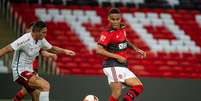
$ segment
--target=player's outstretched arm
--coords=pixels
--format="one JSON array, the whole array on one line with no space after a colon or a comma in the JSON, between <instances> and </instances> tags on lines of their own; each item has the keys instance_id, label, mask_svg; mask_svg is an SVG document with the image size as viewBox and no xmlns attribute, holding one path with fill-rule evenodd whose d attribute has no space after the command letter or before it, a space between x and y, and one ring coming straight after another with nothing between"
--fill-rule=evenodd
<instances>
[{"instance_id":1,"label":"player's outstretched arm","mask_svg":"<svg viewBox=\"0 0 201 101\"><path fill-rule=\"evenodd\" d=\"M1 49L0 50L0 57L10 52L14 51L13 48L9 45L6 46Z\"/></svg>"},{"instance_id":2,"label":"player's outstretched arm","mask_svg":"<svg viewBox=\"0 0 201 101\"><path fill-rule=\"evenodd\" d=\"M77 54L75 52L71 50L65 49L55 46L54 46L48 51L50 51L57 54L57 53L61 53L71 56L73 56Z\"/></svg>"},{"instance_id":3,"label":"player's outstretched arm","mask_svg":"<svg viewBox=\"0 0 201 101\"><path fill-rule=\"evenodd\" d=\"M143 58L146 57L146 52L145 52L142 50L138 48L130 42L128 40L128 47L129 47L135 51L139 53L140 53L141 56L143 56Z\"/></svg>"},{"instance_id":4,"label":"player's outstretched arm","mask_svg":"<svg viewBox=\"0 0 201 101\"><path fill-rule=\"evenodd\" d=\"M118 59L116 60L119 61L121 63L126 63L127 61L124 57L117 55L107 51L108 50L104 49L104 47L100 45L97 45L96 51L98 55L99 54L110 58Z\"/></svg>"},{"instance_id":5,"label":"player's outstretched arm","mask_svg":"<svg viewBox=\"0 0 201 101\"><path fill-rule=\"evenodd\" d=\"M43 50L42 49L41 54L43 57L52 58L54 60L58 59L57 58L57 55L53 53L48 52L48 51Z\"/></svg>"}]
</instances>

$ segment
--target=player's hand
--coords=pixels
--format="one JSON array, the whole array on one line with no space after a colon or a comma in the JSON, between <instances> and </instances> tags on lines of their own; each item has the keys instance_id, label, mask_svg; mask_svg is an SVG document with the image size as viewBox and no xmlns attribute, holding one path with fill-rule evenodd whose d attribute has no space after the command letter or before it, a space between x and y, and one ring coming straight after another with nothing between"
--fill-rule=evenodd
<instances>
[{"instance_id":1,"label":"player's hand","mask_svg":"<svg viewBox=\"0 0 201 101\"><path fill-rule=\"evenodd\" d=\"M53 54L52 57L53 60L57 60L57 55L55 54Z\"/></svg>"},{"instance_id":2,"label":"player's hand","mask_svg":"<svg viewBox=\"0 0 201 101\"><path fill-rule=\"evenodd\" d=\"M74 51L68 50L66 50L64 51L66 55L73 56L77 55L76 54Z\"/></svg>"},{"instance_id":3,"label":"player's hand","mask_svg":"<svg viewBox=\"0 0 201 101\"><path fill-rule=\"evenodd\" d=\"M127 63L127 61L124 57L120 56L116 56L118 57L116 58L118 62L123 63Z\"/></svg>"},{"instance_id":4,"label":"player's hand","mask_svg":"<svg viewBox=\"0 0 201 101\"><path fill-rule=\"evenodd\" d=\"M144 52L144 51L139 49L137 52L140 53L141 58L145 58L146 56L146 52Z\"/></svg>"}]
</instances>

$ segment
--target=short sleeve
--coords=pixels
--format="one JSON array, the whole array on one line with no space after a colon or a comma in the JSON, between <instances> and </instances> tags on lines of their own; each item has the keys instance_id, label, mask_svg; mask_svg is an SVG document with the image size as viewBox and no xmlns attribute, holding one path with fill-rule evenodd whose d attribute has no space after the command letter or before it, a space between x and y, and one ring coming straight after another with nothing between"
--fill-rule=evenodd
<instances>
[{"instance_id":1,"label":"short sleeve","mask_svg":"<svg viewBox=\"0 0 201 101\"><path fill-rule=\"evenodd\" d=\"M107 46L108 45L110 41L110 37L108 33L106 32L102 32L99 40L98 43L99 44L103 46Z\"/></svg>"},{"instance_id":2,"label":"short sleeve","mask_svg":"<svg viewBox=\"0 0 201 101\"><path fill-rule=\"evenodd\" d=\"M43 39L42 40L41 48L46 49L51 49L52 47L52 46L45 38Z\"/></svg>"},{"instance_id":3,"label":"short sleeve","mask_svg":"<svg viewBox=\"0 0 201 101\"><path fill-rule=\"evenodd\" d=\"M28 40L24 39L23 35L22 37L19 38L10 44L10 45L14 50L18 50L22 48L26 43Z\"/></svg>"}]
</instances>

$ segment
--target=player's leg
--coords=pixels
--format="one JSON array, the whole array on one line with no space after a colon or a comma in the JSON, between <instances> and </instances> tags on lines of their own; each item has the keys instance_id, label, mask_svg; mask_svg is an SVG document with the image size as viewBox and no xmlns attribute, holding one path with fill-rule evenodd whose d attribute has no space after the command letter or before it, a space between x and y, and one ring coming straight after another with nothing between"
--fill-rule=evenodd
<instances>
[{"instance_id":1,"label":"player's leg","mask_svg":"<svg viewBox=\"0 0 201 101\"><path fill-rule=\"evenodd\" d=\"M134 97L135 98L142 93L144 89L143 85L140 80L136 77L135 76L131 71L128 71L130 72L126 72L128 73L128 78L130 74L130 76L131 78L126 79L125 82L126 85L130 87L130 88L124 97L123 101L133 101ZM133 74L134 76L132 76Z\"/></svg>"},{"instance_id":2,"label":"player's leg","mask_svg":"<svg viewBox=\"0 0 201 101\"><path fill-rule=\"evenodd\" d=\"M31 94L32 97L32 101L39 101L39 97L40 91L38 90L34 90Z\"/></svg>"},{"instance_id":3,"label":"player's leg","mask_svg":"<svg viewBox=\"0 0 201 101\"><path fill-rule=\"evenodd\" d=\"M30 93L28 94L34 95L31 97L35 100L32 101L49 101L49 88L50 90L49 83L47 81L40 77L35 74L35 73L27 71L23 71L25 72L22 72L16 80L15 82L16 82L25 87L27 91L28 92ZM39 90L40 91L39 95L38 92L36 94L36 90Z\"/></svg>"},{"instance_id":4,"label":"player's leg","mask_svg":"<svg viewBox=\"0 0 201 101\"><path fill-rule=\"evenodd\" d=\"M39 99L40 91L36 89L36 91L35 89L32 93L31 91L32 101L39 101ZM38 66L36 65L33 66L34 72L34 73L36 76L40 76L38 74Z\"/></svg>"},{"instance_id":5,"label":"player's leg","mask_svg":"<svg viewBox=\"0 0 201 101\"><path fill-rule=\"evenodd\" d=\"M13 99L13 101L21 101L27 94L27 92L25 88L23 86L22 89L19 90L16 94Z\"/></svg>"},{"instance_id":6,"label":"player's leg","mask_svg":"<svg viewBox=\"0 0 201 101\"><path fill-rule=\"evenodd\" d=\"M110 85L112 93L110 97L109 96L109 101L118 101L119 96L120 98L122 88L122 84L119 82L111 82Z\"/></svg>"},{"instance_id":7,"label":"player's leg","mask_svg":"<svg viewBox=\"0 0 201 101\"><path fill-rule=\"evenodd\" d=\"M103 71L106 76L107 76L108 80L108 82L110 86L112 92L109 98L109 101L118 101L118 99L121 94L122 87L121 80L119 78L119 74L121 74L121 71L120 73L121 70L117 70L120 68L112 67L107 67L109 68L104 68Z\"/></svg>"},{"instance_id":8,"label":"player's leg","mask_svg":"<svg viewBox=\"0 0 201 101\"><path fill-rule=\"evenodd\" d=\"M49 101L49 93L50 87L49 82L42 78L38 76L35 75L33 76L29 79L28 84L30 87L36 89L40 91L39 95L38 92L35 91L31 93L33 96L33 97L37 96L35 97L39 98L39 101Z\"/></svg>"}]
</instances>

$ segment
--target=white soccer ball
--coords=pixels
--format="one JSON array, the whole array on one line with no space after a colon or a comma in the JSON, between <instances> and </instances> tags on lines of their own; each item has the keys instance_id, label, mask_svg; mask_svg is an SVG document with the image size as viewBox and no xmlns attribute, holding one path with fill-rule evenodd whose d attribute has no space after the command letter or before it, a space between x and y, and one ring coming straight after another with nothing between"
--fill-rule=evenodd
<instances>
[{"instance_id":1,"label":"white soccer ball","mask_svg":"<svg viewBox=\"0 0 201 101\"><path fill-rule=\"evenodd\" d=\"M85 101L99 101L98 97L97 97L93 95L88 95L82 100Z\"/></svg>"}]
</instances>

